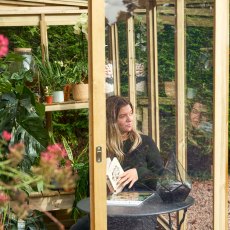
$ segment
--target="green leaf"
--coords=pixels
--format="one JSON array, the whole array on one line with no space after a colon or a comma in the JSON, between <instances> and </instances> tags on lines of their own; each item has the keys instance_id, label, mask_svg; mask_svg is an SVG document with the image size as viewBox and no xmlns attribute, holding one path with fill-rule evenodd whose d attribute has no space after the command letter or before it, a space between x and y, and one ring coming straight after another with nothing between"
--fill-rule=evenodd
<instances>
[{"instance_id":1,"label":"green leaf","mask_svg":"<svg viewBox=\"0 0 230 230\"><path fill-rule=\"evenodd\" d=\"M44 190L44 183L41 179L41 181L38 181L37 184L37 188L38 192L43 192Z\"/></svg>"},{"instance_id":2,"label":"green leaf","mask_svg":"<svg viewBox=\"0 0 230 230\"><path fill-rule=\"evenodd\" d=\"M71 149L70 146L69 146L67 141L64 137L63 135L62 137L62 141L68 156L69 160L73 163L74 161L73 154Z\"/></svg>"}]
</instances>

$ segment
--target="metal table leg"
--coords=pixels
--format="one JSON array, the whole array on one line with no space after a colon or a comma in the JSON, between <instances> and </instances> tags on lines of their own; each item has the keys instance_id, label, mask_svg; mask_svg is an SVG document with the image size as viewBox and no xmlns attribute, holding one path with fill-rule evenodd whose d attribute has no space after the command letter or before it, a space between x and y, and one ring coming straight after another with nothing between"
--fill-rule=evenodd
<instances>
[{"instance_id":1,"label":"metal table leg","mask_svg":"<svg viewBox=\"0 0 230 230\"><path fill-rule=\"evenodd\" d=\"M180 230L181 229L181 225L182 225L185 219L186 214L187 210L187 209L188 208L184 209L183 216L179 223L178 222L177 229Z\"/></svg>"}]
</instances>

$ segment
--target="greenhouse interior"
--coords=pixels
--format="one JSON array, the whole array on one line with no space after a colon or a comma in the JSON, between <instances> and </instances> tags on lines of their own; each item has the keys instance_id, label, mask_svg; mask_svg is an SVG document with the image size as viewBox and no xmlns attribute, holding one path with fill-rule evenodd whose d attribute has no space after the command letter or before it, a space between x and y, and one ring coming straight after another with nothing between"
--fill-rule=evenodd
<instances>
[{"instance_id":1,"label":"greenhouse interior","mask_svg":"<svg viewBox=\"0 0 230 230\"><path fill-rule=\"evenodd\" d=\"M1 136L0 161L0 230L27 229L113 230L130 229L134 230L155 229L221 230L230 228L228 153L230 140L228 135L229 117L229 1L198 0L9 0L0 0L0 132ZM148 191L138 190L138 183L143 180L149 186ZM154 146L154 153L149 149L151 145L143 147L146 137ZM132 111L123 119L121 112L127 107ZM112 169L111 156L120 160ZM122 129L122 118L126 123L127 132ZM123 100L121 106L118 101L109 105L110 100ZM131 157L139 162L132 162L124 167ZM122 184L123 191L116 192L117 186ZM141 174L143 166L150 174ZM126 152L127 139L131 144ZM161 163L161 171L154 168ZM142 200L147 193L150 194L146 200ZM152 156L157 153L160 161ZM151 174L157 177L151 178L147 176ZM113 198L117 203L109 203ZM115 117L109 120L110 115Z\"/></svg>"}]
</instances>

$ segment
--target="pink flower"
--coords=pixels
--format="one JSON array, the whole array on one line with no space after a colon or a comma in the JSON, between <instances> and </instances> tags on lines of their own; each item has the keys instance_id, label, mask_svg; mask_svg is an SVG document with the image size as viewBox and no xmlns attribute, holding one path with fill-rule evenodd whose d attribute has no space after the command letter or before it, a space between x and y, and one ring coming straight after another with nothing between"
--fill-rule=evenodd
<instances>
[{"instance_id":1,"label":"pink flower","mask_svg":"<svg viewBox=\"0 0 230 230\"><path fill-rule=\"evenodd\" d=\"M4 203L8 201L9 201L9 196L3 192L1 192L0 195L0 203Z\"/></svg>"},{"instance_id":2,"label":"pink flower","mask_svg":"<svg viewBox=\"0 0 230 230\"><path fill-rule=\"evenodd\" d=\"M47 147L47 151L51 153L54 153L64 158L65 157L67 156L67 153L63 146L60 144L53 144L55 145L51 145Z\"/></svg>"},{"instance_id":3,"label":"pink flower","mask_svg":"<svg viewBox=\"0 0 230 230\"><path fill-rule=\"evenodd\" d=\"M8 38L1 34L0 35L0 57L6 56L8 52L8 48L9 42Z\"/></svg>"},{"instance_id":4,"label":"pink flower","mask_svg":"<svg viewBox=\"0 0 230 230\"><path fill-rule=\"evenodd\" d=\"M10 141L11 137L11 133L8 132L4 130L2 133L2 138L6 141Z\"/></svg>"},{"instance_id":5,"label":"pink flower","mask_svg":"<svg viewBox=\"0 0 230 230\"><path fill-rule=\"evenodd\" d=\"M41 153L41 160L45 162L51 161L56 158L54 154L48 152L45 152Z\"/></svg>"}]
</instances>

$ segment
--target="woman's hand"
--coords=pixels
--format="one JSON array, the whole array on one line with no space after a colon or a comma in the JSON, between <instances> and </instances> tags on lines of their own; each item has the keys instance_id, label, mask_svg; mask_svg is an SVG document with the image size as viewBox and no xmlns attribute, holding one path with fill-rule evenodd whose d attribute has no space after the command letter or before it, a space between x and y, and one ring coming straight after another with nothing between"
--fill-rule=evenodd
<instances>
[{"instance_id":1,"label":"woman's hand","mask_svg":"<svg viewBox=\"0 0 230 230\"><path fill-rule=\"evenodd\" d=\"M120 179L117 184L118 186L118 187L122 185L123 186L127 186L125 185L130 184L128 188L130 189L133 185L138 179L138 176L136 168L131 168L133 169L130 169L124 172L120 177Z\"/></svg>"}]
</instances>

